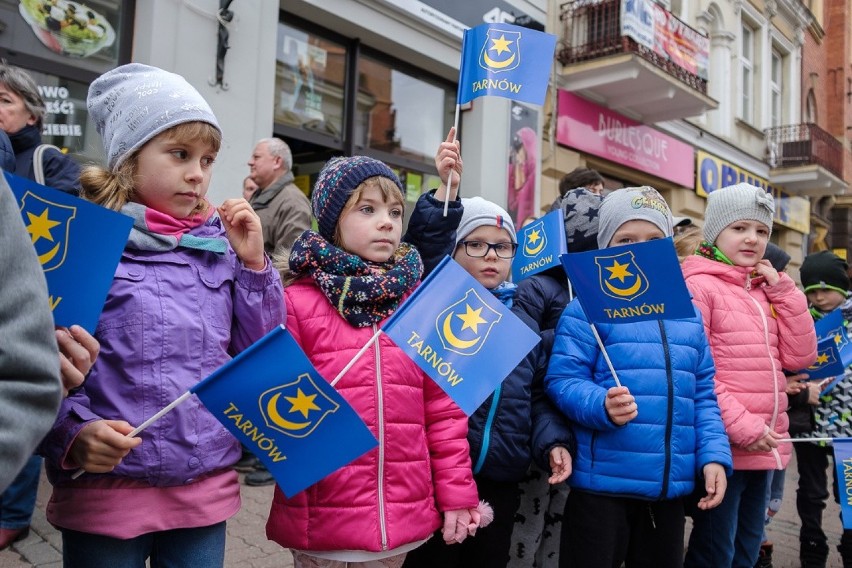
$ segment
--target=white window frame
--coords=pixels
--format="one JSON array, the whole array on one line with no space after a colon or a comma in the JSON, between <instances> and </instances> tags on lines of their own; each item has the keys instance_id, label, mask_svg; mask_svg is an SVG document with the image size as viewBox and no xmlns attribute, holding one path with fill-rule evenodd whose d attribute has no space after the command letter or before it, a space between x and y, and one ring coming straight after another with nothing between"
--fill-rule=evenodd
<instances>
[{"instance_id":1,"label":"white window frame","mask_svg":"<svg viewBox=\"0 0 852 568\"><path fill-rule=\"evenodd\" d=\"M779 51L773 48L771 52L770 61L770 67L769 96L770 100L769 109L770 114L769 118L770 126L773 127L781 126L784 114L783 110L784 78L784 57Z\"/></svg>"},{"instance_id":2,"label":"white window frame","mask_svg":"<svg viewBox=\"0 0 852 568\"><path fill-rule=\"evenodd\" d=\"M758 29L750 22L743 20L741 26L739 53L740 72L739 76L741 83L739 102L739 115L742 120L748 123L754 123L755 113L755 73L756 39L758 35Z\"/></svg>"}]
</instances>

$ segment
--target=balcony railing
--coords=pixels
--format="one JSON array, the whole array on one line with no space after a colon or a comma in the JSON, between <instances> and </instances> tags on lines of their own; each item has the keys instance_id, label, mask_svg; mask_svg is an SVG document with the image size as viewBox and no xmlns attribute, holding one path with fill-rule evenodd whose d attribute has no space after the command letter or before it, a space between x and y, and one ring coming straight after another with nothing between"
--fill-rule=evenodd
<instances>
[{"instance_id":1,"label":"balcony railing","mask_svg":"<svg viewBox=\"0 0 852 568\"><path fill-rule=\"evenodd\" d=\"M772 167L786 168L809 165L819 165L838 177L842 179L843 175L843 147L840 141L814 123L805 123L794 125L787 125L766 129L765 133L768 151L768 161Z\"/></svg>"},{"instance_id":2,"label":"balcony railing","mask_svg":"<svg viewBox=\"0 0 852 568\"><path fill-rule=\"evenodd\" d=\"M621 34L621 0L577 0L560 5L560 20L563 25L563 39L562 46L557 55L557 59L564 65L568 65L596 59L616 54L631 53L640 57L704 95L707 95L707 81L679 66L664 56L626 36Z\"/></svg>"}]
</instances>

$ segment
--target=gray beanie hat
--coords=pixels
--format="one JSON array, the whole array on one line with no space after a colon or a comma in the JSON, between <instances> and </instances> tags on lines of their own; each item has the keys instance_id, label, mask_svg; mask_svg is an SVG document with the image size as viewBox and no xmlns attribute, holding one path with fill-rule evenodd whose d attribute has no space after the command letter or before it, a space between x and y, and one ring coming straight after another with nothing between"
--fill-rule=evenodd
<instances>
[{"instance_id":1,"label":"gray beanie hat","mask_svg":"<svg viewBox=\"0 0 852 568\"><path fill-rule=\"evenodd\" d=\"M128 155L159 134L178 124L197 121L209 123L221 132L219 125L208 103L182 76L154 67L138 63L132 63L115 68L100 76L91 83L87 98L88 112L102 137L109 169L115 171Z\"/></svg>"},{"instance_id":2,"label":"gray beanie hat","mask_svg":"<svg viewBox=\"0 0 852 568\"><path fill-rule=\"evenodd\" d=\"M715 243L719 233L732 223L742 220L753 220L762 223L768 227L771 233L775 208L773 196L761 188L745 183L740 183L735 185L724 187L714 191L708 195L705 213L704 233L705 239L711 243Z\"/></svg>"},{"instance_id":3,"label":"gray beanie hat","mask_svg":"<svg viewBox=\"0 0 852 568\"><path fill-rule=\"evenodd\" d=\"M511 218L505 210L496 204L481 197L461 198L463 209L462 217L456 232L456 246L478 227L485 226L493 226L505 229L509 234L512 242L517 244L516 231Z\"/></svg>"},{"instance_id":4,"label":"gray beanie hat","mask_svg":"<svg viewBox=\"0 0 852 568\"><path fill-rule=\"evenodd\" d=\"M667 203L657 190L648 186L623 188L613 191L604 198L601 204L599 215L599 224L597 240L600 249L609 247L613 236L621 225L631 220L642 220L650 222L655 225L669 238L673 233L673 222L671 212Z\"/></svg>"}]
</instances>

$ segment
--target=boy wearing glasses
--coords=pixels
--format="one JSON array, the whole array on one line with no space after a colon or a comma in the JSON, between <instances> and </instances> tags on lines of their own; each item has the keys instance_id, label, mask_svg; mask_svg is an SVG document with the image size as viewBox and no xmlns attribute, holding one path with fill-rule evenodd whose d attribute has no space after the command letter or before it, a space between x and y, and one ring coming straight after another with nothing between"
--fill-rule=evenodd
<instances>
[{"instance_id":1,"label":"boy wearing glasses","mask_svg":"<svg viewBox=\"0 0 852 568\"><path fill-rule=\"evenodd\" d=\"M561 415L544 395L542 381L546 367L546 358L540 347L535 347L469 419L469 439L474 476L480 497L493 506L495 517L490 527L459 545L448 546L439 538L434 538L408 555L403 568L482 566L505 566L509 560L509 548L515 513L520 501L519 482L523 479L532 460L551 472L550 483L562 483L571 474L571 458L568 450L571 435ZM508 281L512 260L518 247L512 219L501 207L480 197L462 198L463 213L457 230L453 258L481 284L488 289L537 333L537 326L531 318L513 306L516 285Z\"/></svg>"}]
</instances>

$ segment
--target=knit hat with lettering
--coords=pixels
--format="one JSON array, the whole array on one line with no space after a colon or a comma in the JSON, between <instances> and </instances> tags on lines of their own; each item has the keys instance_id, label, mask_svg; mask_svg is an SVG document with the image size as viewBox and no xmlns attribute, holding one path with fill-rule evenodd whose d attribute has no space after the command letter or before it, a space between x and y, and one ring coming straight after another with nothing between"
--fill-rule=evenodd
<instances>
[{"instance_id":1,"label":"knit hat with lettering","mask_svg":"<svg viewBox=\"0 0 852 568\"><path fill-rule=\"evenodd\" d=\"M560 199L560 206L563 212L565 233L568 252L582 252L598 249L597 235L599 227L599 211L604 197L585 188L577 188L569 191Z\"/></svg>"},{"instance_id":2,"label":"knit hat with lettering","mask_svg":"<svg viewBox=\"0 0 852 568\"><path fill-rule=\"evenodd\" d=\"M220 127L209 105L196 89L181 76L158 68L138 63L132 63L115 68L92 81L88 92L87 103L89 114L102 138L109 168L114 172L131 153L159 134L178 124L197 121L209 123L221 132Z\"/></svg>"},{"instance_id":3,"label":"knit hat with lettering","mask_svg":"<svg viewBox=\"0 0 852 568\"><path fill-rule=\"evenodd\" d=\"M470 198L462 198L463 214L456 232L456 246L476 229L482 226L493 226L505 229L508 233L513 243L517 243L515 228L511 217L503 208L492 202L478 196Z\"/></svg>"},{"instance_id":4,"label":"knit hat with lettering","mask_svg":"<svg viewBox=\"0 0 852 568\"><path fill-rule=\"evenodd\" d=\"M378 160L364 156L353 156L351 157L336 157L329 160L322 169L319 174L312 193L312 208L314 216L317 220L319 233L330 242L333 242L337 222L349 198L358 186L369 178L377 176L385 177L393 181L404 195L402 184L396 174L385 164Z\"/></svg>"},{"instance_id":5,"label":"knit hat with lettering","mask_svg":"<svg viewBox=\"0 0 852 568\"><path fill-rule=\"evenodd\" d=\"M775 208L773 196L762 189L747 183L740 183L715 190L708 195L705 212L704 235L707 241L714 244L720 232L732 223L743 220L753 220L765 224L771 233Z\"/></svg>"},{"instance_id":6,"label":"knit hat with lettering","mask_svg":"<svg viewBox=\"0 0 852 568\"><path fill-rule=\"evenodd\" d=\"M804 260L800 269L800 276L805 293L815 290L824 289L836 290L846 296L850 288L850 279L847 272L848 268L846 261L829 251L821 251L808 255Z\"/></svg>"},{"instance_id":7,"label":"knit hat with lettering","mask_svg":"<svg viewBox=\"0 0 852 568\"><path fill-rule=\"evenodd\" d=\"M673 221L669 206L656 189L648 186L623 188L613 191L604 198L601 204L599 216L599 228L597 238L598 247L602 249L609 247L613 236L621 225L631 220L644 220L656 225L667 238L673 235Z\"/></svg>"}]
</instances>

